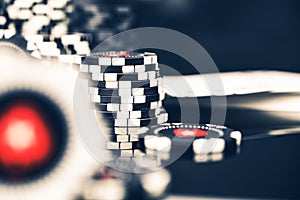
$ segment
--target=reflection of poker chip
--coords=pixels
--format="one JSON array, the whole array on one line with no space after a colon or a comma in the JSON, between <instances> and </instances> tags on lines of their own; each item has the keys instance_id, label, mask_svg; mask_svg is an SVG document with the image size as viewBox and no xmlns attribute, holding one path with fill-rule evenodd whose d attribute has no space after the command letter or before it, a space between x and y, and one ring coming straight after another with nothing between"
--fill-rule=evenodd
<instances>
[{"instance_id":1,"label":"reflection of poker chip","mask_svg":"<svg viewBox=\"0 0 300 200\"><path fill-rule=\"evenodd\" d=\"M153 87L143 87L141 88L137 87L129 88L131 87L126 88L114 89L98 88L92 87L89 88L89 94L99 95L108 96L117 96L121 97L126 96L134 96L153 95L158 94L160 93L158 85ZM146 82L142 82L145 83L150 83L150 81Z\"/></svg>"},{"instance_id":2,"label":"reflection of poker chip","mask_svg":"<svg viewBox=\"0 0 300 200\"><path fill-rule=\"evenodd\" d=\"M90 94L90 100L91 102L100 103L119 103L117 104L124 103L144 103L158 101L162 101L164 98L164 96L165 95L157 93L159 94L147 95L128 96L107 96Z\"/></svg>"},{"instance_id":3,"label":"reflection of poker chip","mask_svg":"<svg viewBox=\"0 0 300 200\"><path fill-rule=\"evenodd\" d=\"M78 64L82 64L106 66L114 66L135 65L144 65L157 64L157 55L153 53L144 53L122 52L102 52L100 53L92 53L91 55L85 56L77 57L76 62Z\"/></svg>"},{"instance_id":4,"label":"reflection of poker chip","mask_svg":"<svg viewBox=\"0 0 300 200\"><path fill-rule=\"evenodd\" d=\"M218 126L209 125L203 124L199 125L176 123L171 124L166 124L159 126L153 130L154 134L153 135L145 136L145 145L146 149L155 152L165 152L170 153L175 152L182 147L191 148L194 155L195 161L200 162L202 158L202 160L216 160L218 158L234 154L238 151L241 140L241 132L226 128L218 128Z\"/></svg>"},{"instance_id":5,"label":"reflection of poker chip","mask_svg":"<svg viewBox=\"0 0 300 200\"><path fill-rule=\"evenodd\" d=\"M105 111L110 111L114 112L121 111L133 111L142 110L157 109L161 107L162 106L162 102L160 101L156 101L158 102L154 102L135 104L129 104L131 103L123 104L117 104L109 103L105 104L97 103L91 105L91 106L94 110Z\"/></svg>"}]
</instances>

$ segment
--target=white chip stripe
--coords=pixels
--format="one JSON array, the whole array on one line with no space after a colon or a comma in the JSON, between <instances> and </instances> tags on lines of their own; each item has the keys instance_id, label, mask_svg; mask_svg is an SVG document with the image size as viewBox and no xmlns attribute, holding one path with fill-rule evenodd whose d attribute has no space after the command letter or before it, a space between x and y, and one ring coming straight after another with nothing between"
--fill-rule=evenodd
<instances>
[{"instance_id":1,"label":"white chip stripe","mask_svg":"<svg viewBox=\"0 0 300 200\"><path fill-rule=\"evenodd\" d=\"M133 147L133 143L131 142L107 142L107 149L113 150L116 149L114 150L120 149L124 150L128 149L132 149Z\"/></svg>"},{"instance_id":2,"label":"white chip stripe","mask_svg":"<svg viewBox=\"0 0 300 200\"><path fill-rule=\"evenodd\" d=\"M8 39L15 35L16 34L16 30L12 29L0 29L0 39Z\"/></svg>"},{"instance_id":3,"label":"white chip stripe","mask_svg":"<svg viewBox=\"0 0 300 200\"><path fill-rule=\"evenodd\" d=\"M45 4L35 4L37 5L33 6L32 11L37 14L47 14L53 11L53 9L49 6Z\"/></svg>"},{"instance_id":4,"label":"white chip stripe","mask_svg":"<svg viewBox=\"0 0 300 200\"><path fill-rule=\"evenodd\" d=\"M120 152L120 156L123 157L132 157L133 155L133 151L131 150L121 150Z\"/></svg>"},{"instance_id":5,"label":"white chip stripe","mask_svg":"<svg viewBox=\"0 0 300 200\"><path fill-rule=\"evenodd\" d=\"M172 142L170 138L166 137L162 137L151 135L147 135L149 136L145 136L144 141L145 147L148 149L154 150L162 152L170 152L171 148L171 146Z\"/></svg>"},{"instance_id":6,"label":"white chip stripe","mask_svg":"<svg viewBox=\"0 0 300 200\"><path fill-rule=\"evenodd\" d=\"M139 135L144 134L150 129L147 127L131 128L127 127L127 128L118 127L114 127L113 130L116 135L122 135L126 134L133 135Z\"/></svg>"},{"instance_id":7,"label":"white chip stripe","mask_svg":"<svg viewBox=\"0 0 300 200\"><path fill-rule=\"evenodd\" d=\"M225 149L225 140L222 138L212 138L206 139L200 138L202 139L197 139L193 141L193 150L195 154L203 154L216 153L220 153L224 151Z\"/></svg>"},{"instance_id":8,"label":"white chip stripe","mask_svg":"<svg viewBox=\"0 0 300 200\"><path fill-rule=\"evenodd\" d=\"M135 142L139 141L139 136L137 135L116 135L116 142Z\"/></svg>"}]
</instances>

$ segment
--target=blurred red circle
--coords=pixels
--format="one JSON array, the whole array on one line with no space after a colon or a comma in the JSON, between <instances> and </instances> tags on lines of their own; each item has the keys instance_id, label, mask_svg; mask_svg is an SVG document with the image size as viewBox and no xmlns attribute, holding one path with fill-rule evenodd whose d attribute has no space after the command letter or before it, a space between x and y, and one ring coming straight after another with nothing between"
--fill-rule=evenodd
<instances>
[{"instance_id":1,"label":"blurred red circle","mask_svg":"<svg viewBox=\"0 0 300 200\"><path fill-rule=\"evenodd\" d=\"M34 167L43 163L47 161L51 153L52 140L50 131L43 119L34 107L27 105L18 104L12 106L4 113L0 117L0 161L6 170L14 169L15 171L16 168L22 171Z\"/></svg>"}]
</instances>

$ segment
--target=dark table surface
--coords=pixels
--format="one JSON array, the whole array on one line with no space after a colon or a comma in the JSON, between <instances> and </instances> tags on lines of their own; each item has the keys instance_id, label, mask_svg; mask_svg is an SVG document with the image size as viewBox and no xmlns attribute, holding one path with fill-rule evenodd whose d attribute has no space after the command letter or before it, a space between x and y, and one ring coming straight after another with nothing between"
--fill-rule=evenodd
<instances>
[{"instance_id":1,"label":"dark table surface","mask_svg":"<svg viewBox=\"0 0 300 200\"><path fill-rule=\"evenodd\" d=\"M185 159L181 159L171 164L168 168L172 173L171 193L179 195L186 195L224 197L249 198L300 198L299 182L300 178L300 153L299 149L300 139L300 134L296 133L277 136L259 138L255 139L249 137L268 133L272 130L295 128L299 127L300 113L296 112L267 112L263 110L259 110L242 108L237 108L233 106L239 102L260 100L285 96L287 94L256 94L254 95L243 95L227 97L228 104L225 125L241 130L244 137L241 148L240 154L229 158L220 162L201 164L197 164ZM170 121L179 121L180 114L178 100L172 97L167 97L163 103L170 116ZM209 98L198 98L200 104L201 122L209 122L210 116L210 104ZM189 99L185 97L183 105L184 109L189 109Z\"/></svg>"}]
</instances>

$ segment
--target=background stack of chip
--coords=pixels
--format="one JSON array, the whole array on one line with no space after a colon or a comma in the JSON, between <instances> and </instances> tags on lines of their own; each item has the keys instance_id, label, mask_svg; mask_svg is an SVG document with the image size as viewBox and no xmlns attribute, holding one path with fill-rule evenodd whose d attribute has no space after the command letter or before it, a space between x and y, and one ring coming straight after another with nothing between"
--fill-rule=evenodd
<instances>
[{"instance_id":1,"label":"background stack of chip","mask_svg":"<svg viewBox=\"0 0 300 200\"><path fill-rule=\"evenodd\" d=\"M2 7L5 7L5 12L1 13L3 20L3 24L11 29L15 29L17 33L28 34L51 34L56 36L60 36L68 32L69 16L73 10L73 5L70 0L6 0Z\"/></svg>"},{"instance_id":2,"label":"background stack of chip","mask_svg":"<svg viewBox=\"0 0 300 200\"><path fill-rule=\"evenodd\" d=\"M21 48L25 52L36 58L48 61L57 61L70 62L74 59L69 55L79 54L77 55L85 55L90 53L90 47L92 43L92 39L90 34L74 33L70 34L68 28L70 20L70 16L74 8L72 0L6 0L1 2L0 17L0 36L1 42L11 43ZM23 37L22 41L19 39Z\"/></svg>"},{"instance_id":3,"label":"background stack of chip","mask_svg":"<svg viewBox=\"0 0 300 200\"><path fill-rule=\"evenodd\" d=\"M94 53L88 56L80 57L76 57L75 62L80 65L80 71L89 81L89 95L91 104L99 121L104 122L105 128L105 134L108 140L107 145L107 149L112 151L118 156L127 157L143 155L144 146L143 135L148 129L148 127L163 123L167 121L168 117L167 113L162 109L162 101L165 95L162 88L162 81L159 72L159 68L157 60L157 55L153 53L139 53L117 52L106 52L102 53Z\"/></svg>"},{"instance_id":4,"label":"background stack of chip","mask_svg":"<svg viewBox=\"0 0 300 200\"><path fill-rule=\"evenodd\" d=\"M53 36L55 35L43 34L29 34L24 36L27 42L26 50L31 52L31 54L33 57L49 61L54 60L58 60L63 62L67 62L71 63L73 60L73 55L86 55L90 53L90 45L92 41L92 36L89 34L85 34L76 33L72 34L68 34L58 37Z\"/></svg>"},{"instance_id":5,"label":"background stack of chip","mask_svg":"<svg viewBox=\"0 0 300 200\"><path fill-rule=\"evenodd\" d=\"M97 44L111 36L118 33L129 29L132 27L134 20L134 11L133 7L134 1L126 0L76 0L74 7L74 13L70 17L69 31L74 32L78 32L91 33L96 44ZM122 44L114 43L112 49L116 49L118 46L120 50L125 48L122 48Z\"/></svg>"}]
</instances>

